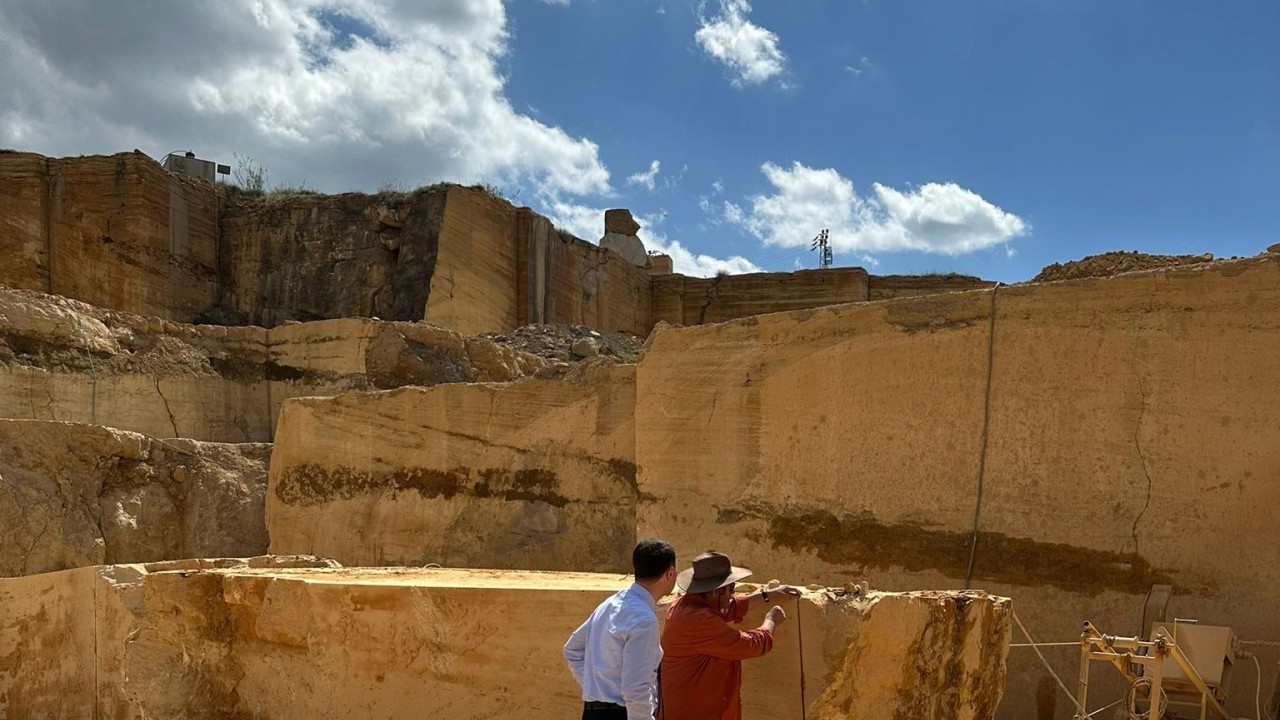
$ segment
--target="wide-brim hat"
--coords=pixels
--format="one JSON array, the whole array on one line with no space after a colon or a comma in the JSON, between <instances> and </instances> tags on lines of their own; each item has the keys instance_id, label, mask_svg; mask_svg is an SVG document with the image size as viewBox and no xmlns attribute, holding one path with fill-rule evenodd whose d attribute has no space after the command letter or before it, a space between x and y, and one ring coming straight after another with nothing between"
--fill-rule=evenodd
<instances>
[{"instance_id":1,"label":"wide-brim hat","mask_svg":"<svg viewBox=\"0 0 1280 720\"><path fill-rule=\"evenodd\" d=\"M710 551L695 557L690 568L679 573L676 580L678 586L687 593L694 594L709 592L736 582L753 574L749 569L733 566L727 556L718 552Z\"/></svg>"}]
</instances>

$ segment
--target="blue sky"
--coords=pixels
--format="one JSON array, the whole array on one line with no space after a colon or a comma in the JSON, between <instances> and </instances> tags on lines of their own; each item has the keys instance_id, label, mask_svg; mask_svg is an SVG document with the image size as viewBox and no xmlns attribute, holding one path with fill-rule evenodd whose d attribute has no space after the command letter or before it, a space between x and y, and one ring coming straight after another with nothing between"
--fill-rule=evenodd
<instances>
[{"instance_id":1,"label":"blue sky","mask_svg":"<svg viewBox=\"0 0 1280 720\"><path fill-rule=\"evenodd\" d=\"M672 253L681 272L815 267L808 240L830 227L837 265L861 265L878 274L955 271L1006 281L1028 280L1045 265L1110 250L1252 256L1280 239L1280 3L1269 0L1130 2L1123 0L794 0L783 2L656 0L237 0L159 4L81 0L10 0L0 10L0 145L52 155L101 154L139 148L157 158L178 147L223 162L247 155L268 168L270 183L336 191L447 180L490 183L587 240L599 239L604 208L630 207L644 226L640 236L653 248Z\"/></svg>"}]
</instances>

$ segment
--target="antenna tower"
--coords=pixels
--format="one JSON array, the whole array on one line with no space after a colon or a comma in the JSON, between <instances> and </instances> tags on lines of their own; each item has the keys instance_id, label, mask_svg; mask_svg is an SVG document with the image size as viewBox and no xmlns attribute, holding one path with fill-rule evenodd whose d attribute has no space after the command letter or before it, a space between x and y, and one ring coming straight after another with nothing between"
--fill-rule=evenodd
<instances>
[{"instance_id":1,"label":"antenna tower","mask_svg":"<svg viewBox=\"0 0 1280 720\"><path fill-rule=\"evenodd\" d=\"M831 267L833 260L833 255L829 241L829 229L824 229L813 239L810 249L819 251L819 269L825 269Z\"/></svg>"}]
</instances>

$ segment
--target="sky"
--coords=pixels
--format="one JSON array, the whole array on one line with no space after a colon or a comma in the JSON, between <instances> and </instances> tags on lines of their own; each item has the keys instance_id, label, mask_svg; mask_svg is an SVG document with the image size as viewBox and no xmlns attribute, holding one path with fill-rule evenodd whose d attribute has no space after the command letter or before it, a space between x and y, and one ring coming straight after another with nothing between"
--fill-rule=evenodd
<instances>
[{"instance_id":1,"label":"sky","mask_svg":"<svg viewBox=\"0 0 1280 720\"><path fill-rule=\"evenodd\" d=\"M139 0L3 0L0 4L0 147L66 157L140 149L157 160L175 149L234 166L247 159L266 170L268 185L325 191L404 189L439 181L488 184L517 205L528 205L586 241L600 239L605 208L630 207L648 248L672 254L677 271L695 275L815 268L811 240L827 229L837 266L861 266L876 274L959 272L1007 282L1031 279L1043 266L1112 250L1249 257L1280 241L1280 6L1276 0L756 0L218 0L156 3Z\"/></svg>"}]
</instances>

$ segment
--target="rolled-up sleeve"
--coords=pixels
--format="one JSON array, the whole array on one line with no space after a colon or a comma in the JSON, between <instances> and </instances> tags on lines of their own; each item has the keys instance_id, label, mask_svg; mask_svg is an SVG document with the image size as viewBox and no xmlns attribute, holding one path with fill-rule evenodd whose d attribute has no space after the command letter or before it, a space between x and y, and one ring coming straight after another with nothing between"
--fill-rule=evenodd
<instances>
[{"instance_id":1,"label":"rolled-up sleeve","mask_svg":"<svg viewBox=\"0 0 1280 720\"><path fill-rule=\"evenodd\" d=\"M656 672L661 661L658 623L655 616L639 617L629 629L623 649L622 666L622 693L627 712L628 720L653 720L656 709Z\"/></svg>"}]
</instances>

